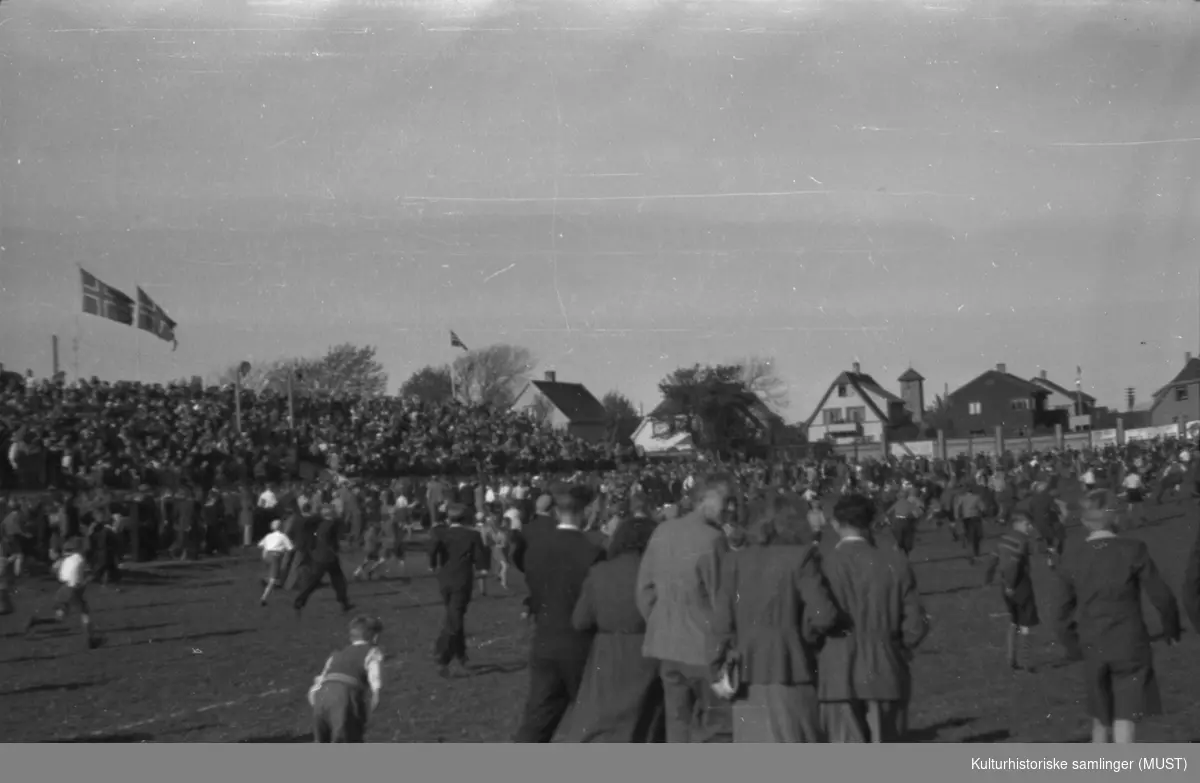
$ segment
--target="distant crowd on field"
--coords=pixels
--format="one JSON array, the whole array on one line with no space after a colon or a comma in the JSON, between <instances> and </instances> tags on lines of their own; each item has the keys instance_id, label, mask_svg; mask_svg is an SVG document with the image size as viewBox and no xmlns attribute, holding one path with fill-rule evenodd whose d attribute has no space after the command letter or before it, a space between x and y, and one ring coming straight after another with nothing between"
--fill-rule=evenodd
<instances>
[{"instance_id":1,"label":"distant crowd on field","mask_svg":"<svg viewBox=\"0 0 1200 783\"><path fill-rule=\"evenodd\" d=\"M591 443L537 424L522 413L454 402L432 404L396 397L363 398L297 395L290 411L286 394L241 390L240 433L233 386L202 388L181 382L163 385L126 382L41 380L0 373L0 491L102 487L129 490L142 486L219 486L249 482L283 481L300 476L309 467L327 468L347 477L524 472L604 469L631 455L608 444Z\"/></svg>"}]
</instances>

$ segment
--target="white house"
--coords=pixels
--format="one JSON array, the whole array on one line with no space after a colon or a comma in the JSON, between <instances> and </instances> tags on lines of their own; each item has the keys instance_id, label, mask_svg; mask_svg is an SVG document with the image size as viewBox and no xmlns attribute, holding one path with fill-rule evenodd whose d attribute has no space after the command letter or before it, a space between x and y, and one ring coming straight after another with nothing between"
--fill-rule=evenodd
<instances>
[{"instance_id":1,"label":"white house","mask_svg":"<svg viewBox=\"0 0 1200 783\"><path fill-rule=\"evenodd\" d=\"M918 420L923 413L923 378L911 369L901 376L902 392L909 401L885 389L868 374L862 373L859 363L855 362L851 371L843 372L837 376L805 424L810 443L824 440L843 441L880 442L886 428L914 419Z\"/></svg>"},{"instance_id":2,"label":"white house","mask_svg":"<svg viewBox=\"0 0 1200 783\"><path fill-rule=\"evenodd\" d=\"M1091 419L1096 407L1096 401L1094 397L1081 391L1073 392L1054 382L1049 380L1046 370L1041 370L1038 376L1030 380L1032 383L1048 392L1045 405L1047 410L1063 410L1068 412L1069 418L1069 426L1072 431L1077 431L1091 428Z\"/></svg>"},{"instance_id":3,"label":"white house","mask_svg":"<svg viewBox=\"0 0 1200 783\"><path fill-rule=\"evenodd\" d=\"M670 422L649 416L643 418L631 437L634 448L642 455L649 457L680 456L694 454L695 448L692 437L689 433L682 431L672 432Z\"/></svg>"}]
</instances>

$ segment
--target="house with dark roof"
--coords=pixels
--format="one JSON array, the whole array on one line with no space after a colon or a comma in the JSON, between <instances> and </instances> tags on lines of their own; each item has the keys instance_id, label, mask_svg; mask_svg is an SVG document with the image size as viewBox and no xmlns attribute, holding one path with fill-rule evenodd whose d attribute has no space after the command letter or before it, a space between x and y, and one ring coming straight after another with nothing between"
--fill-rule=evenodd
<instances>
[{"instance_id":1,"label":"house with dark roof","mask_svg":"<svg viewBox=\"0 0 1200 783\"><path fill-rule=\"evenodd\" d=\"M674 456L695 453L696 446L689 432L685 414L676 401L665 399L644 418L632 435L632 442L637 451L646 456ZM769 449L776 446L790 445L794 439L783 419L761 400L756 400L747 411L749 425L756 434L755 443L750 446L751 452L756 453L756 449Z\"/></svg>"},{"instance_id":2,"label":"house with dark roof","mask_svg":"<svg viewBox=\"0 0 1200 783\"><path fill-rule=\"evenodd\" d=\"M1009 373L1005 364L1000 363L993 369L987 370L950 394L947 400L942 425L948 435L960 437L969 436L992 436L1000 426L1006 435L1027 436L1052 430L1060 423L1065 429L1069 424L1069 411L1048 409L1047 402L1050 392L1042 386Z\"/></svg>"},{"instance_id":3,"label":"house with dark roof","mask_svg":"<svg viewBox=\"0 0 1200 783\"><path fill-rule=\"evenodd\" d=\"M1185 365L1170 382L1155 392L1150 411L1151 426L1163 426L1179 422L1188 423L1200 419L1200 358L1194 358L1190 352L1185 354Z\"/></svg>"},{"instance_id":4,"label":"house with dark roof","mask_svg":"<svg viewBox=\"0 0 1200 783\"><path fill-rule=\"evenodd\" d=\"M1030 382L1047 391L1046 410L1067 411L1070 430L1085 430L1095 426L1093 419L1097 412L1096 399L1080 389L1070 390L1048 379L1047 370L1042 370Z\"/></svg>"},{"instance_id":5,"label":"house with dark roof","mask_svg":"<svg viewBox=\"0 0 1200 783\"><path fill-rule=\"evenodd\" d=\"M605 442L609 437L608 416L602 403L582 384L557 381L555 372L547 370L543 380L530 382L515 399L512 409L533 414L555 429L562 430L582 439L595 443Z\"/></svg>"},{"instance_id":6,"label":"house with dark roof","mask_svg":"<svg viewBox=\"0 0 1200 783\"><path fill-rule=\"evenodd\" d=\"M804 425L810 443L824 440L843 441L853 439L868 442L878 442L882 440L884 432L921 419L924 415L924 378L911 368L900 377L902 397L886 389L871 376L862 372L860 363L854 362L851 370L839 373Z\"/></svg>"}]
</instances>

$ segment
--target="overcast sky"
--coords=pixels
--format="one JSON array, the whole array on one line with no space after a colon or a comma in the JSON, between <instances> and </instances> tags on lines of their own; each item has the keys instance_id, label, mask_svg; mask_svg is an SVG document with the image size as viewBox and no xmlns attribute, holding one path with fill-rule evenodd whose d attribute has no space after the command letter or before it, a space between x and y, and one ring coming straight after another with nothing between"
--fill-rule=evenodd
<instances>
[{"instance_id":1,"label":"overcast sky","mask_svg":"<svg viewBox=\"0 0 1200 783\"><path fill-rule=\"evenodd\" d=\"M1200 199L1200 5L1182 0L1143 3L938 1L490 3L303 0L4 0L0 5L0 363L50 372L50 334L61 336L63 369L89 375L157 381L217 371L236 361L315 353L342 340L377 345L394 388L423 364L450 360L449 328L472 347L504 340L529 347L562 380L582 381L598 395L614 387L652 408L658 379L677 366L768 354L792 389L788 419L805 419L836 373L856 361L891 389L910 362L928 378L927 395L962 384L999 361L1028 378L1043 368L1067 387L1082 364L1086 390L1117 406L1132 385L1143 400L1181 367L1184 351L1200 352ZM179 351L125 327L81 315L77 264L130 294L140 282L179 323Z\"/></svg>"}]
</instances>

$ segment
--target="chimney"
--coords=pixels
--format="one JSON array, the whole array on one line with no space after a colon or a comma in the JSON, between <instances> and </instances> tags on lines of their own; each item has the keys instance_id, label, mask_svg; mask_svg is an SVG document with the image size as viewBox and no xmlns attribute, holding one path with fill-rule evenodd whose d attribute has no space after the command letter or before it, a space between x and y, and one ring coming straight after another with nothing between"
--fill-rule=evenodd
<instances>
[{"instance_id":1,"label":"chimney","mask_svg":"<svg viewBox=\"0 0 1200 783\"><path fill-rule=\"evenodd\" d=\"M861 367L859 362L854 362L852 366L853 371L856 375L861 373Z\"/></svg>"},{"instance_id":2,"label":"chimney","mask_svg":"<svg viewBox=\"0 0 1200 783\"><path fill-rule=\"evenodd\" d=\"M1003 374L1007 374L1006 363L998 363L996 366L996 371Z\"/></svg>"},{"instance_id":3,"label":"chimney","mask_svg":"<svg viewBox=\"0 0 1200 783\"><path fill-rule=\"evenodd\" d=\"M546 371L544 374L544 378L546 382L552 383L556 382L556 371Z\"/></svg>"},{"instance_id":4,"label":"chimney","mask_svg":"<svg viewBox=\"0 0 1200 783\"><path fill-rule=\"evenodd\" d=\"M1192 353L1190 352L1186 352L1185 355L1185 364L1189 363L1192 359Z\"/></svg>"},{"instance_id":5,"label":"chimney","mask_svg":"<svg viewBox=\"0 0 1200 783\"><path fill-rule=\"evenodd\" d=\"M1047 371L1043 369L1043 370L1040 371L1040 378L1043 380L1047 380Z\"/></svg>"}]
</instances>

